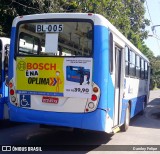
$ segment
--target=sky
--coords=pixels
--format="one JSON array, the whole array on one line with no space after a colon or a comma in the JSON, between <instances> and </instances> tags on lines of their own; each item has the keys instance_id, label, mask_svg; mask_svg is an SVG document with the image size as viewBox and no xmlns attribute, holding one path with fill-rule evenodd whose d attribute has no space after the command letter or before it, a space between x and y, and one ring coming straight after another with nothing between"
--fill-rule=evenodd
<instances>
[{"instance_id":1,"label":"sky","mask_svg":"<svg viewBox=\"0 0 160 154\"><path fill-rule=\"evenodd\" d=\"M149 36L145 42L145 43L150 49L154 54L156 56L160 55L160 26L156 26L155 28L156 34L155 32L153 33L151 29L151 27L156 25L160 25L160 0L146 0L145 5L146 12L145 14L145 18L149 19L151 22L150 21L150 26L147 27L146 30L149 31L149 35L153 35L154 36ZM157 37L159 39L156 39L156 35ZM147 8L148 5L148 10Z\"/></svg>"}]
</instances>

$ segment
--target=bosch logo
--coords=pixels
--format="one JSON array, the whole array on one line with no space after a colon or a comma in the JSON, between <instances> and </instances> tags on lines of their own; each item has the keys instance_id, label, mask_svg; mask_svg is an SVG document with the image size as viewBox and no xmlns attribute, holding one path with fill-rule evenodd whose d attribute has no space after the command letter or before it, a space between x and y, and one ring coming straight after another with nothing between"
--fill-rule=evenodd
<instances>
[{"instance_id":1,"label":"bosch logo","mask_svg":"<svg viewBox=\"0 0 160 154\"><path fill-rule=\"evenodd\" d=\"M18 70L23 71L26 69L26 63L23 61L19 61L21 62L18 62L17 66Z\"/></svg>"}]
</instances>

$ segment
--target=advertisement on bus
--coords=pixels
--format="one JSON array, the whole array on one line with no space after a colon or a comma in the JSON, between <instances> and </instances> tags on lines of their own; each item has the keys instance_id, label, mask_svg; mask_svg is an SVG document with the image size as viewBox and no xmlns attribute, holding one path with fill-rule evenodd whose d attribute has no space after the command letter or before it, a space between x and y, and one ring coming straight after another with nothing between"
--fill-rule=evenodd
<instances>
[{"instance_id":1,"label":"advertisement on bus","mask_svg":"<svg viewBox=\"0 0 160 154\"><path fill-rule=\"evenodd\" d=\"M17 58L16 71L16 77L17 83L16 87L17 93L21 94L42 95L54 96L73 97L90 98L91 96L92 71L92 58L66 58L60 57L62 58L56 57L19 57Z\"/></svg>"}]
</instances>

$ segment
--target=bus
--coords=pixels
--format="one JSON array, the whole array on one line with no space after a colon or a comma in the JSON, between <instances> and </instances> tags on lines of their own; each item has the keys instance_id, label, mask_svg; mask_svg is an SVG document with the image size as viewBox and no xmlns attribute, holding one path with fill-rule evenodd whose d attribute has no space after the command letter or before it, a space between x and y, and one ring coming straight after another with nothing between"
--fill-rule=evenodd
<instances>
[{"instance_id":1,"label":"bus","mask_svg":"<svg viewBox=\"0 0 160 154\"><path fill-rule=\"evenodd\" d=\"M8 108L7 104L8 94L8 86L7 86L5 81L8 76L8 58L10 42L10 39L5 37L0 37L0 120L9 119L8 114Z\"/></svg>"},{"instance_id":2,"label":"bus","mask_svg":"<svg viewBox=\"0 0 160 154\"><path fill-rule=\"evenodd\" d=\"M11 41L9 60L9 109L10 121L34 123L45 125L80 129L85 130L99 131L109 133L113 133L120 130L125 131L128 129L130 119L139 113L143 113L148 101L149 93L149 84L150 64L148 59L104 17L98 14L86 13L48 13L44 14L36 14L16 17L13 22L12 26Z\"/></svg>"}]
</instances>

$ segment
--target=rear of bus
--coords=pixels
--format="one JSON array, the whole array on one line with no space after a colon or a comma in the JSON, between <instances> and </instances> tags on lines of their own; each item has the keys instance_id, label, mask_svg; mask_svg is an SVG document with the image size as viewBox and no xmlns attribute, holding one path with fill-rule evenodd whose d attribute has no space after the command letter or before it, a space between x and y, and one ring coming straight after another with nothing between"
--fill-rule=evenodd
<instances>
[{"instance_id":1,"label":"rear of bus","mask_svg":"<svg viewBox=\"0 0 160 154\"><path fill-rule=\"evenodd\" d=\"M107 50L108 46L99 46L103 35L107 45L108 43L108 35L107 28L102 28L101 23L101 16L97 16L92 14L67 14L52 14L30 15L15 18L12 27L11 46L9 78L9 90L10 100L9 104L10 108L10 120L14 121L36 123L49 125L62 126L85 129L102 131L106 131L106 112L107 104L104 106L100 100L101 91L100 90L100 86L104 86L108 82L102 83L98 80L102 78L101 72L103 67L101 62L103 54L99 52L102 50ZM106 66L108 67L107 54L106 57ZM107 94L107 87L106 90L103 94ZM106 71L106 81L108 75Z\"/></svg>"}]
</instances>

